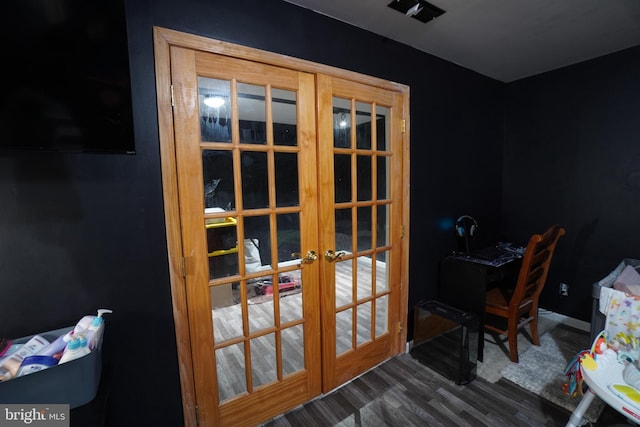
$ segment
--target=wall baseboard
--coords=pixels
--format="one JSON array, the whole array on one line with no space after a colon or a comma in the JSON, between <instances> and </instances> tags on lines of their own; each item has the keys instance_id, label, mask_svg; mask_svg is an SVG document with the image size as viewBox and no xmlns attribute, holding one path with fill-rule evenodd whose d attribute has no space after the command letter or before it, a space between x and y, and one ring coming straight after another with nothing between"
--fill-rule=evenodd
<instances>
[{"instance_id":1,"label":"wall baseboard","mask_svg":"<svg viewBox=\"0 0 640 427\"><path fill-rule=\"evenodd\" d=\"M590 323L564 315L547 310L543 309L539 309L539 316L548 318L559 322L563 324L586 332L590 332ZM411 340L406 343L406 347L405 352L408 354L413 347L413 340Z\"/></svg>"},{"instance_id":2,"label":"wall baseboard","mask_svg":"<svg viewBox=\"0 0 640 427\"><path fill-rule=\"evenodd\" d=\"M557 321L568 326L581 330L589 332L590 330L590 323L577 319L573 318L557 313L548 310L540 309L539 312L539 316L543 316Z\"/></svg>"}]
</instances>

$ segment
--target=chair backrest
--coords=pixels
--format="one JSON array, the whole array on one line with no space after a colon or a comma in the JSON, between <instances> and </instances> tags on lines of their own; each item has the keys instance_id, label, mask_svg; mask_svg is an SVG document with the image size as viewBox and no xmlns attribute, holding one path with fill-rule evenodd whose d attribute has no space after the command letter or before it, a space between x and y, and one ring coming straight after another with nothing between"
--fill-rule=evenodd
<instances>
[{"instance_id":1,"label":"chair backrest","mask_svg":"<svg viewBox=\"0 0 640 427\"><path fill-rule=\"evenodd\" d=\"M509 304L511 309L517 309L521 307L524 302L531 302L537 306L537 302L540 294L546 282L551 260L558 240L561 236L565 234L565 230L556 224L551 227L542 234L535 234L530 237L523 259L516 286Z\"/></svg>"}]
</instances>

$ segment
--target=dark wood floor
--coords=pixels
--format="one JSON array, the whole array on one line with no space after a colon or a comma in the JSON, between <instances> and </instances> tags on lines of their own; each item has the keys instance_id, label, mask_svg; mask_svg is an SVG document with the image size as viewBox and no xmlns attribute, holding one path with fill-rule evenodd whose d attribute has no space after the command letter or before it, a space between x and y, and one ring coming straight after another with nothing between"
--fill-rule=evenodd
<instances>
[{"instance_id":1,"label":"dark wood floor","mask_svg":"<svg viewBox=\"0 0 640 427\"><path fill-rule=\"evenodd\" d=\"M407 354L402 354L388 361L349 383L326 395L267 422L263 427L324 427L329 426L352 427L474 426L565 426L571 413L503 379L494 384L479 378L464 386L458 385L424 366ZM612 424L627 424L626 418L607 407L594 427L603 427Z\"/></svg>"}]
</instances>

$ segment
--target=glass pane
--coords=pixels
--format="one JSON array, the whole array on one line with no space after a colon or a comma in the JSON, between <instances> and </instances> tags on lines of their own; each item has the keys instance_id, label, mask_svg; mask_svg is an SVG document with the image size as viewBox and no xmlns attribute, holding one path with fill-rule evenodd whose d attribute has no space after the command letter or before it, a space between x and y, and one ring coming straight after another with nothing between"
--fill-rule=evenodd
<instances>
[{"instance_id":1,"label":"glass pane","mask_svg":"<svg viewBox=\"0 0 640 427\"><path fill-rule=\"evenodd\" d=\"M346 155L336 154L334 157L334 169L335 203L348 202L352 200L351 191L351 155Z\"/></svg>"},{"instance_id":2,"label":"glass pane","mask_svg":"<svg viewBox=\"0 0 640 427\"><path fill-rule=\"evenodd\" d=\"M357 288L356 286L357 298L359 300L372 296L372 259L369 257L360 256L362 257L357 257Z\"/></svg>"},{"instance_id":3,"label":"glass pane","mask_svg":"<svg viewBox=\"0 0 640 427\"><path fill-rule=\"evenodd\" d=\"M377 205L376 232L376 241L374 246L385 246L389 244L388 237L389 222L388 224L389 214L388 216L389 205Z\"/></svg>"},{"instance_id":4,"label":"glass pane","mask_svg":"<svg viewBox=\"0 0 640 427\"><path fill-rule=\"evenodd\" d=\"M334 147L339 148L347 148L351 147L351 101L347 99L343 99L334 97L333 100L334 135Z\"/></svg>"},{"instance_id":5,"label":"glass pane","mask_svg":"<svg viewBox=\"0 0 640 427\"><path fill-rule=\"evenodd\" d=\"M304 336L303 325L298 325L293 327L285 329L281 332L282 340L283 368L283 375L288 375L300 370L304 369Z\"/></svg>"},{"instance_id":6,"label":"glass pane","mask_svg":"<svg viewBox=\"0 0 640 427\"><path fill-rule=\"evenodd\" d=\"M279 293L281 302L285 296L298 295L301 291L301 283L299 271L293 271L291 272L281 273L278 275L271 275L260 279L257 284L257 291L262 297L250 302L253 303L260 303L272 299L275 293ZM292 315L289 313L281 313L281 315L286 317Z\"/></svg>"},{"instance_id":7,"label":"glass pane","mask_svg":"<svg viewBox=\"0 0 640 427\"><path fill-rule=\"evenodd\" d=\"M384 200L391 197L389 193L389 189L390 187L389 183L390 177L388 173L389 167L390 158L386 156L377 156L377 184L376 182L377 190L377 200Z\"/></svg>"},{"instance_id":8,"label":"glass pane","mask_svg":"<svg viewBox=\"0 0 640 427\"><path fill-rule=\"evenodd\" d=\"M234 181L232 151L210 150L202 150L202 159L204 191L204 204L205 208L217 208L223 210L232 210L235 204Z\"/></svg>"},{"instance_id":9,"label":"glass pane","mask_svg":"<svg viewBox=\"0 0 640 427\"><path fill-rule=\"evenodd\" d=\"M339 261L335 263L335 284L336 304L336 308L352 303L353 299L353 275L352 260L348 260L344 261Z\"/></svg>"},{"instance_id":10,"label":"glass pane","mask_svg":"<svg viewBox=\"0 0 640 427\"><path fill-rule=\"evenodd\" d=\"M212 310L214 338L214 343L219 344L227 340L239 337L243 335L242 318L242 305L233 301L233 295L232 284L223 284L210 287L210 295Z\"/></svg>"},{"instance_id":11,"label":"glass pane","mask_svg":"<svg viewBox=\"0 0 640 427\"><path fill-rule=\"evenodd\" d=\"M279 89L272 89L272 108L273 122L274 144L278 145L293 146L297 146L297 130L296 125L297 121L296 100L296 93L291 91Z\"/></svg>"},{"instance_id":12,"label":"glass pane","mask_svg":"<svg viewBox=\"0 0 640 427\"><path fill-rule=\"evenodd\" d=\"M268 215L262 215L258 216L248 216L244 218L244 226L245 240L244 244L245 252L245 265L247 274L269 269L271 256L270 251L270 219Z\"/></svg>"},{"instance_id":13,"label":"glass pane","mask_svg":"<svg viewBox=\"0 0 640 427\"><path fill-rule=\"evenodd\" d=\"M251 333L254 333L260 330L273 327L275 325L274 316L274 301L272 297L263 298L252 298L249 302L248 307L249 319L249 328Z\"/></svg>"},{"instance_id":14,"label":"glass pane","mask_svg":"<svg viewBox=\"0 0 640 427\"><path fill-rule=\"evenodd\" d=\"M356 147L359 149L371 149L372 145L371 141L372 137L371 117L372 105L360 102L356 102Z\"/></svg>"},{"instance_id":15,"label":"glass pane","mask_svg":"<svg viewBox=\"0 0 640 427\"><path fill-rule=\"evenodd\" d=\"M238 255L236 218L231 217L224 218L206 219L205 225L207 240L207 248L209 263L209 270L211 279L219 278L238 274Z\"/></svg>"},{"instance_id":16,"label":"glass pane","mask_svg":"<svg viewBox=\"0 0 640 427\"><path fill-rule=\"evenodd\" d=\"M353 253L352 242L352 224L351 209L347 208L348 209L335 209L335 243L336 251L344 251L349 253Z\"/></svg>"},{"instance_id":17,"label":"glass pane","mask_svg":"<svg viewBox=\"0 0 640 427\"><path fill-rule=\"evenodd\" d=\"M267 154L263 152L242 152L241 157L242 195L244 209L252 209L269 207L269 188L267 162Z\"/></svg>"},{"instance_id":18,"label":"glass pane","mask_svg":"<svg viewBox=\"0 0 640 427\"><path fill-rule=\"evenodd\" d=\"M245 362L243 344L239 343L234 345L222 348L215 351L216 367L218 380L219 398L220 402L226 400L243 393L247 392L245 369Z\"/></svg>"},{"instance_id":19,"label":"glass pane","mask_svg":"<svg viewBox=\"0 0 640 427\"><path fill-rule=\"evenodd\" d=\"M358 252L359 251L367 250L373 248L372 233L372 207L357 207L358 248Z\"/></svg>"},{"instance_id":20,"label":"glass pane","mask_svg":"<svg viewBox=\"0 0 640 427\"><path fill-rule=\"evenodd\" d=\"M281 293L280 304L280 312L281 324L289 322L301 320L303 315L302 304L302 294L303 290L301 276L301 270L298 269L284 273L281 276L284 284L293 284L287 290Z\"/></svg>"},{"instance_id":21,"label":"glass pane","mask_svg":"<svg viewBox=\"0 0 640 427\"><path fill-rule=\"evenodd\" d=\"M261 249L261 242L260 238L256 236L252 236L252 237L244 239L244 256L245 270L246 274L251 274L257 272L268 270L269 266L264 266L262 262ZM269 246L267 241L262 240L264 245L268 251ZM253 222L250 219L249 222ZM268 239L268 234L266 238Z\"/></svg>"},{"instance_id":22,"label":"glass pane","mask_svg":"<svg viewBox=\"0 0 640 427\"><path fill-rule=\"evenodd\" d=\"M376 292L379 293L389 289L389 286L386 267L387 263L388 251L384 251L376 254L376 263L375 267L376 281Z\"/></svg>"},{"instance_id":23,"label":"glass pane","mask_svg":"<svg viewBox=\"0 0 640 427\"><path fill-rule=\"evenodd\" d=\"M376 106L377 128L377 150L384 151L391 151L388 145L389 137L388 133L389 127L389 116L390 118L389 109L386 107Z\"/></svg>"},{"instance_id":24,"label":"glass pane","mask_svg":"<svg viewBox=\"0 0 640 427\"><path fill-rule=\"evenodd\" d=\"M295 153L279 153L274 153L275 165L276 191L276 207L291 206L299 206L298 170L298 155Z\"/></svg>"},{"instance_id":25,"label":"glass pane","mask_svg":"<svg viewBox=\"0 0 640 427\"><path fill-rule=\"evenodd\" d=\"M371 327L372 315L371 302L367 302L357 306L357 346L361 345L371 340Z\"/></svg>"},{"instance_id":26,"label":"glass pane","mask_svg":"<svg viewBox=\"0 0 640 427\"><path fill-rule=\"evenodd\" d=\"M372 160L371 156L362 156L360 155L356 157L357 165L357 195L358 201L366 201L371 200L372 192L372 182L371 178L372 174L371 162Z\"/></svg>"},{"instance_id":27,"label":"glass pane","mask_svg":"<svg viewBox=\"0 0 640 427\"><path fill-rule=\"evenodd\" d=\"M292 260L299 260L301 251L300 240L300 222L299 213L292 213L288 214L281 214L277 215L278 253L278 263L285 263Z\"/></svg>"},{"instance_id":28,"label":"glass pane","mask_svg":"<svg viewBox=\"0 0 640 427\"><path fill-rule=\"evenodd\" d=\"M238 83L238 111L240 134L240 142L252 144L266 144L267 139L266 120L265 87L242 83Z\"/></svg>"},{"instance_id":29,"label":"glass pane","mask_svg":"<svg viewBox=\"0 0 640 427\"><path fill-rule=\"evenodd\" d=\"M352 341L352 308L341 312L336 313L336 355L339 355L353 348Z\"/></svg>"},{"instance_id":30,"label":"glass pane","mask_svg":"<svg viewBox=\"0 0 640 427\"><path fill-rule=\"evenodd\" d=\"M255 388L277 380L277 360L275 334L272 333L267 335L252 339L250 342L251 346L251 358L253 377L253 384Z\"/></svg>"},{"instance_id":31,"label":"glass pane","mask_svg":"<svg viewBox=\"0 0 640 427\"><path fill-rule=\"evenodd\" d=\"M198 77L198 90L201 132L201 140L208 142L231 142L232 138L231 123L231 118L232 111L230 103L230 81L202 77Z\"/></svg>"},{"instance_id":32,"label":"glass pane","mask_svg":"<svg viewBox=\"0 0 640 427\"><path fill-rule=\"evenodd\" d=\"M388 332L388 295L384 295L376 299L376 311L375 326L376 330L375 332L375 336L378 337L383 334Z\"/></svg>"}]
</instances>

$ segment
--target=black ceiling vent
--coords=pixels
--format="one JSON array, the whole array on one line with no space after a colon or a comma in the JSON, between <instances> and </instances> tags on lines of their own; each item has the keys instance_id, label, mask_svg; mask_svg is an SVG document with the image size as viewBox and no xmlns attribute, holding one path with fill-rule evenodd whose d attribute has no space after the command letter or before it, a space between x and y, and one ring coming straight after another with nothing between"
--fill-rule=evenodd
<instances>
[{"instance_id":1,"label":"black ceiling vent","mask_svg":"<svg viewBox=\"0 0 640 427\"><path fill-rule=\"evenodd\" d=\"M406 15L414 18L426 23L439 16L445 13L445 11L432 4L422 0L394 0L387 6L398 11Z\"/></svg>"}]
</instances>

